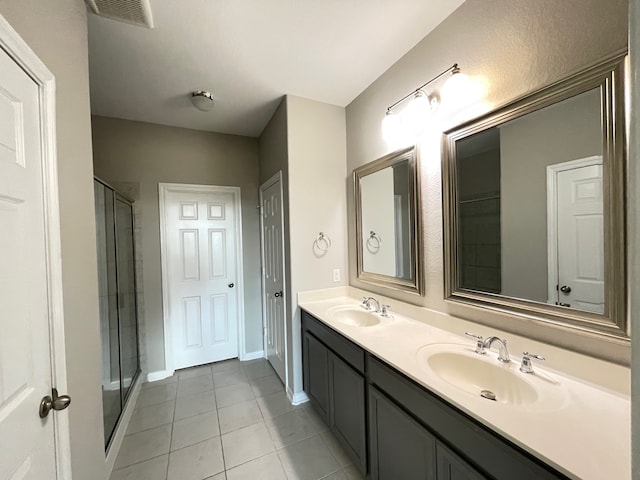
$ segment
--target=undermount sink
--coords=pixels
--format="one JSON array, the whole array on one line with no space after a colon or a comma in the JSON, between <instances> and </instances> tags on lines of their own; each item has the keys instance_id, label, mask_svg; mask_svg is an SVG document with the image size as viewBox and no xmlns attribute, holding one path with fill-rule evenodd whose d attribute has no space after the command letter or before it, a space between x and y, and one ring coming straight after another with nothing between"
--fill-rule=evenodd
<instances>
[{"instance_id":1,"label":"undermount sink","mask_svg":"<svg viewBox=\"0 0 640 480\"><path fill-rule=\"evenodd\" d=\"M499 404L549 410L554 410L562 408L567 398L563 388L550 376L539 370L533 376L519 371L520 362L514 361L505 364L499 362L495 354L491 352L479 356L472 347L454 344L439 344L426 346L417 351L418 359L423 370L430 376L440 380L481 400L494 401Z\"/></svg>"},{"instance_id":2,"label":"undermount sink","mask_svg":"<svg viewBox=\"0 0 640 480\"><path fill-rule=\"evenodd\" d=\"M380 323L380 317L376 315L371 311L367 311L358 306L343 306L339 307L330 308L327 312L331 319L332 319L346 325L362 327L369 327L377 325Z\"/></svg>"}]
</instances>

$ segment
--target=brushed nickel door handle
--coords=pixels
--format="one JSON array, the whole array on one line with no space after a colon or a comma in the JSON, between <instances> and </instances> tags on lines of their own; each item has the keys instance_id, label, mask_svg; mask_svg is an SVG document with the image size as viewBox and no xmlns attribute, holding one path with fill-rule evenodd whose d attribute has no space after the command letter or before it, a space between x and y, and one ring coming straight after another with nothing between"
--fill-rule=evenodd
<instances>
[{"instance_id":1,"label":"brushed nickel door handle","mask_svg":"<svg viewBox=\"0 0 640 480\"><path fill-rule=\"evenodd\" d=\"M48 395L42 398L39 407L39 415L41 419L47 417L50 411L53 410L59 411L68 408L71 402L70 396L66 395L59 395L57 389L53 387L51 396Z\"/></svg>"}]
</instances>

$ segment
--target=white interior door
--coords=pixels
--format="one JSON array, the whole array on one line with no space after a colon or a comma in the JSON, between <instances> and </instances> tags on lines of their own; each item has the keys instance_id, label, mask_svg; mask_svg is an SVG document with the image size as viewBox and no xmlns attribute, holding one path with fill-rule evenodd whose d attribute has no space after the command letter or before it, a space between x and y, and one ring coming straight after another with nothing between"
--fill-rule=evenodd
<instances>
[{"instance_id":1,"label":"white interior door","mask_svg":"<svg viewBox=\"0 0 640 480\"><path fill-rule=\"evenodd\" d=\"M50 287L54 272L59 272L59 258L51 258L51 234L58 225L52 225L50 196L43 188L53 187L41 142L45 135L40 110L40 86L0 47L0 233L0 356L0 479L55 479L63 475L57 460L55 436L59 434L63 412L51 413L42 420L39 416L39 406L42 398L52 393L52 357L54 350L50 343L51 323L59 320L52 303L56 295ZM0 40L4 40L8 30L0 16Z\"/></svg>"},{"instance_id":2,"label":"white interior door","mask_svg":"<svg viewBox=\"0 0 640 480\"><path fill-rule=\"evenodd\" d=\"M282 381L286 383L285 307L286 303L284 296L284 259L282 189L281 174L279 173L263 184L260 189L262 220L262 260L263 294L266 357Z\"/></svg>"},{"instance_id":3,"label":"white interior door","mask_svg":"<svg viewBox=\"0 0 640 480\"><path fill-rule=\"evenodd\" d=\"M241 251L238 231L239 217L239 196L230 191L230 187L174 185L168 186L160 184L165 193L161 197L161 210L163 214L163 264L167 267L163 271L168 289L165 306L168 310L170 328L168 332L174 369L182 368L237 357L238 351L239 295L240 283L238 255Z\"/></svg>"},{"instance_id":4,"label":"white interior door","mask_svg":"<svg viewBox=\"0 0 640 480\"><path fill-rule=\"evenodd\" d=\"M555 280L550 279L550 291L555 288L555 300L558 304L582 310L604 314L604 261L602 160L599 156L555 166L556 202L556 217L557 271Z\"/></svg>"}]
</instances>

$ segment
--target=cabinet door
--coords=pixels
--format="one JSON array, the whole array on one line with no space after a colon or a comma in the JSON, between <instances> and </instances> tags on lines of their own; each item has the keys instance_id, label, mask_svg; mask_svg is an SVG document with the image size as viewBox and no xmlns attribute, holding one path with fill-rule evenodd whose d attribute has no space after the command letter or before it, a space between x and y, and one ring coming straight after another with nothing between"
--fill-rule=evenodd
<instances>
[{"instance_id":1,"label":"cabinet door","mask_svg":"<svg viewBox=\"0 0 640 480\"><path fill-rule=\"evenodd\" d=\"M359 468L361 472L366 473L366 431L365 424L366 418L365 405L366 401L365 394L365 378L333 353L329 353L329 375L330 423L331 429L353 459L355 465Z\"/></svg>"},{"instance_id":2,"label":"cabinet door","mask_svg":"<svg viewBox=\"0 0 640 480\"><path fill-rule=\"evenodd\" d=\"M393 402L374 387L369 387L369 394L371 480L436 480L436 447L435 438L421 425L405 413Z\"/></svg>"},{"instance_id":3,"label":"cabinet door","mask_svg":"<svg viewBox=\"0 0 640 480\"><path fill-rule=\"evenodd\" d=\"M312 335L305 330L303 337L304 389L320 416L328 423L329 417L329 375L328 358L329 352L327 348Z\"/></svg>"},{"instance_id":4,"label":"cabinet door","mask_svg":"<svg viewBox=\"0 0 640 480\"><path fill-rule=\"evenodd\" d=\"M487 478L475 469L467 462L447 448L438 442L437 447L437 464L438 480L484 480Z\"/></svg>"}]
</instances>

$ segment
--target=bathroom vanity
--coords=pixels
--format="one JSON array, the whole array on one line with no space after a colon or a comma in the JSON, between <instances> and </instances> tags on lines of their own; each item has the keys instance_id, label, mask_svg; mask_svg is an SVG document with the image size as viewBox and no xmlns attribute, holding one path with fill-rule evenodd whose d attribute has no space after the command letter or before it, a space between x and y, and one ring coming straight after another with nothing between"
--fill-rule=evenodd
<instances>
[{"instance_id":1,"label":"bathroom vanity","mask_svg":"<svg viewBox=\"0 0 640 480\"><path fill-rule=\"evenodd\" d=\"M358 468L372 479L494 479L630 478L630 454L627 440L619 443L625 447L611 448L613 437L629 439L629 399L542 367L533 359L533 375L519 371L521 360L515 358L508 364L499 364L495 350L478 356L473 340L438 329L426 323L393 313L388 318L367 310L354 298L337 297L313 301L301 300L304 388L314 408L330 427ZM496 395L495 400L479 396L483 382L489 382Z\"/></svg>"}]
</instances>

